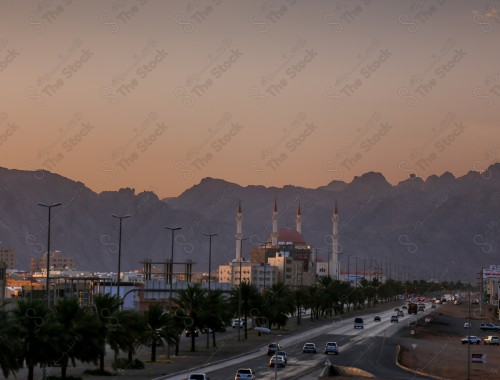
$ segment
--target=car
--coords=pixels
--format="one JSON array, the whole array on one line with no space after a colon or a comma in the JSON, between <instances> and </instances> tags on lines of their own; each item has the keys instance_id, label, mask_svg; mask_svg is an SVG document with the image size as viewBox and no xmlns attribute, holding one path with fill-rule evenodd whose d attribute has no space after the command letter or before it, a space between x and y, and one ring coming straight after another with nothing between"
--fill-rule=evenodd
<instances>
[{"instance_id":1,"label":"car","mask_svg":"<svg viewBox=\"0 0 500 380\"><path fill-rule=\"evenodd\" d=\"M316 353L317 351L316 345L313 343L305 343L303 347L303 353Z\"/></svg>"},{"instance_id":2,"label":"car","mask_svg":"<svg viewBox=\"0 0 500 380\"><path fill-rule=\"evenodd\" d=\"M363 329L364 327L364 322L362 318L359 317L354 319L354 328L359 328Z\"/></svg>"},{"instance_id":3,"label":"car","mask_svg":"<svg viewBox=\"0 0 500 380\"><path fill-rule=\"evenodd\" d=\"M484 340L484 344L487 345L500 345L499 338L498 336L487 336Z\"/></svg>"},{"instance_id":4,"label":"car","mask_svg":"<svg viewBox=\"0 0 500 380\"><path fill-rule=\"evenodd\" d=\"M472 344L477 343L475 344L480 344L481 340L482 339L476 336L468 336L470 337L466 337L461 340L463 345L464 344L468 343Z\"/></svg>"},{"instance_id":5,"label":"car","mask_svg":"<svg viewBox=\"0 0 500 380\"><path fill-rule=\"evenodd\" d=\"M375 316L374 318L374 322L380 322L381 320L380 316Z\"/></svg>"},{"instance_id":6,"label":"car","mask_svg":"<svg viewBox=\"0 0 500 380\"><path fill-rule=\"evenodd\" d=\"M401 308L398 307L394 308L394 310L395 312L399 312L401 310L399 309Z\"/></svg>"},{"instance_id":7,"label":"car","mask_svg":"<svg viewBox=\"0 0 500 380\"><path fill-rule=\"evenodd\" d=\"M188 380L209 380L209 377L204 373L191 373L188 378Z\"/></svg>"},{"instance_id":8,"label":"car","mask_svg":"<svg viewBox=\"0 0 500 380\"><path fill-rule=\"evenodd\" d=\"M407 306L405 305L403 305L402 308L402 310L407 310Z\"/></svg>"},{"instance_id":9,"label":"car","mask_svg":"<svg viewBox=\"0 0 500 380\"><path fill-rule=\"evenodd\" d=\"M436 304L433 303L431 306L431 308L436 308Z\"/></svg>"},{"instance_id":10,"label":"car","mask_svg":"<svg viewBox=\"0 0 500 380\"><path fill-rule=\"evenodd\" d=\"M464 324L464 328L472 328L472 324L468 322L465 322Z\"/></svg>"},{"instance_id":11,"label":"car","mask_svg":"<svg viewBox=\"0 0 500 380\"><path fill-rule=\"evenodd\" d=\"M397 317L404 317L404 313L401 309L397 314Z\"/></svg>"},{"instance_id":12,"label":"car","mask_svg":"<svg viewBox=\"0 0 500 380\"><path fill-rule=\"evenodd\" d=\"M156 340L156 347L162 347L164 345L163 340L159 337L157 337ZM151 347L153 342L153 338L146 343L144 344L148 347Z\"/></svg>"},{"instance_id":13,"label":"car","mask_svg":"<svg viewBox=\"0 0 500 380\"><path fill-rule=\"evenodd\" d=\"M234 380L253 380L255 379L255 375L252 369L248 368L241 368L239 369L238 369L234 377Z\"/></svg>"},{"instance_id":14,"label":"car","mask_svg":"<svg viewBox=\"0 0 500 380\"><path fill-rule=\"evenodd\" d=\"M274 355L270 358L269 362L269 366L273 368L276 364L278 367L285 367L286 363L284 357L280 355Z\"/></svg>"},{"instance_id":15,"label":"car","mask_svg":"<svg viewBox=\"0 0 500 380\"><path fill-rule=\"evenodd\" d=\"M267 354L269 356L276 354L276 350L277 351L281 350L281 346L277 343L272 343L268 345Z\"/></svg>"},{"instance_id":16,"label":"car","mask_svg":"<svg viewBox=\"0 0 500 380\"><path fill-rule=\"evenodd\" d=\"M483 323L480 325L480 329L484 331L489 330L495 330L495 331L500 329L500 326L498 326L492 323Z\"/></svg>"},{"instance_id":17,"label":"car","mask_svg":"<svg viewBox=\"0 0 500 380\"><path fill-rule=\"evenodd\" d=\"M327 342L325 345L324 350L324 354L327 354L332 353L338 355L339 353L339 348L336 342Z\"/></svg>"},{"instance_id":18,"label":"car","mask_svg":"<svg viewBox=\"0 0 500 380\"><path fill-rule=\"evenodd\" d=\"M284 358L285 362L286 365L287 363L287 356L288 358L286 351L281 350L276 352L276 355L281 356Z\"/></svg>"},{"instance_id":19,"label":"car","mask_svg":"<svg viewBox=\"0 0 500 380\"><path fill-rule=\"evenodd\" d=\"M241 328L245 326L245 321L241 319L233 319L232 322L232 328Z\"/></svg>"},{"instance_id":20,"label":"car","mask_svg":"<svg viewBox=\"0 0 500 380\"><path fill-rule=\"evenodd\" d=\"M185 332L185 336L187 337L191 337L191 331L190 329L186 329ZM200 330L196 329L194 331L194 337L198 337L199 335L199 331Z\"/></svg>"},{"instance_id":21,"label":"car","mask_svg":"<svg viewBox=\"0 0 500 380\"><path fill-rule=\"evenodd\" d=\"M399 319L397 315L392 315L391 318L391 323L394 322L399 322Z\"/></svg>"}]
</instances>

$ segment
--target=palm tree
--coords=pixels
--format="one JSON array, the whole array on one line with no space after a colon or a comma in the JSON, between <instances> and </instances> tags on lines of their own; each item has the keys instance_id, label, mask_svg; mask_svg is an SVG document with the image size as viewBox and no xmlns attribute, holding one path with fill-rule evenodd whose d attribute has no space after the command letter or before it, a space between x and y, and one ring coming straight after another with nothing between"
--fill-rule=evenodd
<instances>
[{"instance_id":1,"label":"palm tree","mask_svg":"<svg viewBox=\"0 0 500 380\"><path fill-rule=\"evenodd\" d=\"M206 290L201 288L201 284L197 283L193 285L188 285L187 289L179 290L177 299L175 301L180 308L176 311L176 316L183 318L185 327L190 330L191 336L191 352L195 352L195 333L197 329L201 327L201 322L200 318L203 313L203 307L205 304Z\"/></svg>"},{"instance_id":2,"label":"palm tree","mask_svg":"<svg viewBox=\"0 0 500 380\"><path fill-rule=\"evenodd\" d=\"M60 352L66 345L69 339L68 335L57 320L54 315L41 300L21 300L13 313L16 320L19 326L19 337L23 342L23 346L20 352L21 360L26 362L28 369L28 380L33 380L34 372L34 366L38 364L46 366L51 362L57 361Z\"/></svg>"},{"instance_id":3,"label":"palm tree","mask_svg":"<svg viewBox=\"0 0 500 380\"><path fill-rule=\"evenodd\" d=\"M99 327L97 330L97 334L100 340L99 364L99 368L102 373L104 370L104 366L105 348L106 342L111 343L112 335L119 325L119 320L116 314L120 310L121 302L118 297L107 294L99 294L94 297L94 310L99 321Z\"/></svg>"},{"instance_id":4,"label":"palm tree","mask_svg":"<svg viewBox=\"0 0 500 380\"><path fill-rule=\"evenodd\" d=\"M302 315L301 314L301 310L307 303L307 295L308 297L307 288L305 287L301 287L293 291L294 299L295 304L297 308L297 324L301 324Z\"/></svg>"},{"instance_id":5,"label":"palm tree","mask_svg":"<svg viewBox=\"0 0 500 380\"><path fill-rule=\"evenodd\" d=\"M59 356L58 362L61 366L61 378L65 380L69 359L74 364L76 359L86 362L92 362L96 363L99 356L99 340L94 333L99 328L99 322L95 314L90 311L90 309L81 307L76 297L67 297L60 300L54 308L55 317L64 330L68 339Z\"/></svg>"},{"instance_id":6,"label":"palm tree","mask_svg":"<svg viewBox=\"0 0 500 380\"><path fill-rule=\"evenodd\" d=\"M19 327L16 320L13 318L12 314L3 309L4 305L1 306L0 313L0 321L2 322L0 325L0 364L4 377L7 378L11 372L14 373L19 369L18 353L22 351L22 342L19 336Z\"/></svg>"},{"instance_id":7,"label":"palm tree","mask_svg":"<svg viewBox=\"0 0 500 380\"><path fill-rule=\"evenodd\" d=\"M207 295L200 319L206 328L207 334L212 330L212 343L213 347L216 347L216 331L223 325L225 321L231 318L230 308L221 290L211 290Z\"/></svg>"},{"instance_id":8,"label":"palm tree","mask_svg":"<svg viewBox=\"0 0 500 380\"><path fill-rule=\"evenodd\" d=\"M279 330L280 326L285 326L288 320L288 314L295 312L295 307L296 305L294 295L283 283L279 283L273 285L265 292L258 308L262 317L267 321L268 328L270 328L275 324Z\"/></svg>"},{"instance_id":9,"label":"palm tree","mask_svg":"<svg viewBox=\"0 0 500 380\"><path fill-rule=\"evenodd\" d=\"M128 352L128 360L130 363L137 347L145 341L147 332L147 326L143 316L138 312L134 310L126 310L124 311L116 311L113 315L117 323L114 323L109 327L107 335L107 341L114 352L115 362L115 367L117 363L118 355L120 350Z\"/></svg>"},{"instance_id":10,"label":"palm tree","mask_svg":"<svg viewBox=\"0 0 500 380\"><path fill-rule=\"evenodd\" d=\"M149 342L151 342L151 361L156 362L156 353L157 341L160 339L165 339L167 345L176 344L176 336L177 336L174 325L174 319L173 315L165 311L161 305L157 304L151 304L148 309L144 314L144 319L146 323L146 335Z\"/></svg>"},{"instance_id":11,"label":"palm tree","mask_svg":"<svg viewBox=\"0 0 500 380\"><path fill-rule=\"evenodd\" d=\"M239 293L241 289L241 312L243 313L244 321L246 321L250 313L254 314L253 311L262 309L263 299L258 289L255 285L245 281L238 286L233 288L231 293L230 302L234 311L238 311L238 302L240 298ZM248 339L247 323L244 323L244 333L245 339Z\"/></svg>"}]
</instances>

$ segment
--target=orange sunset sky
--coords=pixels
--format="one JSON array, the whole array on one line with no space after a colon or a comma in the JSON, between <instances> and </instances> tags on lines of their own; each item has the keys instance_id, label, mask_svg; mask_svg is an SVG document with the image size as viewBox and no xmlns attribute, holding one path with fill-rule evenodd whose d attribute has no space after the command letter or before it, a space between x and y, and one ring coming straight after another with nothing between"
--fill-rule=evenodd
<instances>
[{"instance_id":1,"label":"orange sunset sky","mask_svg":"<svg viewBox=\"0 0 500 380\"><path fill-rule=\"evenodd\" d=\"M348 182L368 171L381 172L393 185L413 174L424 178L449 171L457 176L484 169L500 157L499 105L500 101L500 3L493 1L429 0L378 0L267 0L263 1L223 0L176 1L132 0L92 1L44 0L2 2L0 16L0 166L11 169L48 170L81 182L97 192L125 187L153 191L161 197L176 196L206 177L214 177L244 185L320 187L335 179Z\"/></svg>"}]
</instances>

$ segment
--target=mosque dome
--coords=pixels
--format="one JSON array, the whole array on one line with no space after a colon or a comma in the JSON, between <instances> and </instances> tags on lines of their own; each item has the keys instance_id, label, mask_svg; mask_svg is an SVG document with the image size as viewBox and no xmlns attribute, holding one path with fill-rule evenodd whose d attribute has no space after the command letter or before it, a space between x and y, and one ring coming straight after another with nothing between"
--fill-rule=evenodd
<instances>
[{"instance_id":1,"label":"mosque dome","mask_svg":"<svg viewBox=\"0 0 500 380\"><path fill-rule=\"evenodd\" d=\"M282 228L278 230L278 243L281 242L290 242L294 244L295 245L307 245L303 236L303 235L294 229L289 227L285 227L287 228Z\"/></svg>"}]
</instances>

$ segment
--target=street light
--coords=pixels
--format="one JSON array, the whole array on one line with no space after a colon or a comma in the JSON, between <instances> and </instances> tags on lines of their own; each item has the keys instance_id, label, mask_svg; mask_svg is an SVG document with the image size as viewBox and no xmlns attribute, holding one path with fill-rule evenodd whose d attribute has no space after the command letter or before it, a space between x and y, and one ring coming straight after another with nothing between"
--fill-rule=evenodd
<instances>
[{"instance_id":1,"label":"street light","mask_svg":"<svg viewBox=\"0 0 500 380\"><path fill-rule=\"evenodd\" d=\"M50 244L51 222L51 209L54 207L60 206L61 204L62 203L57 203L49 205L39 202L38 205L48 208L48 231L47 254L46 277L46 289L47 307L50 308L50 253Z\"/></svg>"},{"instance_id":2,"label":"street light","mask_svg":"<svg viewBox=\"0 0 500 380\"><path fill-rule=\"evenodd\" d=\"M210 290L211 280L211 245L212 237L218 235L217 233L209 234L204 233L204 235L209 237L209 258L208 277L208 295L210 298L210 294L211 288ZM208 350L209 347L209 336L210 326L207 326L207 341L206 346Z\"/></svg>"},{"instance_id":3,"label":"street light","mask_svg":"<svg viewBox=\"0 0 500 380\"><path fill-rule=\"evenodd\" d=\"M170 309L172 309L172 291L173 291L172 287L173 279L173 268L174 248L174 232L182 229L181 227L177 227L173 228L166 226L163 227L171 231L171 252L170 267L170 271L169 282L170 286L169 305Z\"/></svg>"},{"instance_id":4,"label":"street light","mask_svg":"<svg viewBox=\"0 0 500 380\"><path fill-rule=\"evenodd\" d=\"M242 275L241 263L242 261L242 257L240 254L239 263L239 281L238 302L238 342L240 342L241 332L241 295ZM240 238L240 253L242 254L243 250L242 249L242 244L243 240L247 240L249 238ZM245 324L246 326L246 322L245 320Z\"/></svg>"},{"instance_id":5,"label":"street light","mask_svg":"<svg viewBox=\"0 0 500 380\"><path fill-rule=\"evenodd\" d=\"M112 213L112 217L119 219L119 238L118 259L118 263L117 284L117 294L118 302L120 299L120 283L121 263L121 250L122 230L122 220L130 217L132 215L128 215L118 216Z\"/></svg>"},{"instance_id":6,"label":"street light","mask_svg":"<svg viewBox=\"0 0 500 380\"><path fill-rule=\"evenodd\" d=\"M277 375L278 359L279 343L278 337L282 336L275 333L270 329L265 327L255 327L254 329L260 332L263 332L268 334L272 334L276 336L276 350L274 355L275 357L274 367L275 367L274 375L274 379L277 380Z\"/></svg>"},{"instance_id":7,"label":"street light","mask_svg":"<svg viewBox=\"0 0 500 380\"><path fill-rule=\"evenodd\" d=\"M264 258L264 279L263 288L263 292L265 292L266 286L266 280L267 264L267 244L273 243L269 241L264 242L260 241L259 242L260 244L264 244L265 245Z\"/></svg>"}]
</instances>

